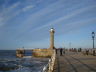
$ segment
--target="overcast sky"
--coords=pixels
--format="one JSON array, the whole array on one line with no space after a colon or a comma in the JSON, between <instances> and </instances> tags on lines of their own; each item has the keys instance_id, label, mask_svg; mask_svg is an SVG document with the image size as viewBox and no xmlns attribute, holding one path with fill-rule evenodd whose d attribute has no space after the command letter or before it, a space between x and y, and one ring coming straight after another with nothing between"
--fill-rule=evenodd
<instances>
[{"instance_id":1,"label":"overcast sky","mask_svg":"<svg viewBox=\"0 0 96 72\"><path fill-rule=\"evenodd\" d=\"M52 26L55 30L55 47L64 47L69 48L71 43L71 47L75 47L90 48L92 47L92 40L91 33L93 30L96 34L96 0L0 0L0 49L15 49L20 48L24 46L26 48L49 48L50 44L50 35L49 31ZM95 42L95 46L96 48L96 44ZM96 42L96 37L95 40Z\"/></svg>"}]
</instances>

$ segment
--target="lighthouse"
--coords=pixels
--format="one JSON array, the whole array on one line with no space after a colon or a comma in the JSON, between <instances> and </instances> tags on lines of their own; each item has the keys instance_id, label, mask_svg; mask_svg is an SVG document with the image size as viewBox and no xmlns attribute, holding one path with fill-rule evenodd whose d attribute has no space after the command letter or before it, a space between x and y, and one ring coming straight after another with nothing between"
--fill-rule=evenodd
<instances>
[{"instance_id":1,"label":"lighthouse","mask_svg":"<svg viewBox=\"0 0 96 72\"><path fill-rule=\"evenodd\" d=\"M54 49L54 35L55 31L54 28L51 28L50 31L50 49Z\"/></svg>"}]
</instances>

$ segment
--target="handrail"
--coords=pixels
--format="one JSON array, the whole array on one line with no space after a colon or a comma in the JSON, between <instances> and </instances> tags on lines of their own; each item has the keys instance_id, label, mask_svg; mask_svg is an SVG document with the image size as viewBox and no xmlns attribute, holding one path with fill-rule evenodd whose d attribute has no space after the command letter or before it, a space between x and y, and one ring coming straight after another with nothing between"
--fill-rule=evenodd
<instances>
[{"instance_id":1,"label":"handrail","mask_svg":"<svg viewBox=\"0 0 96 72\"><path fill-rule=\"evenodd\" d=\"M56 54L55 50L53 50L53 54L52 55L50 60L49 58L49 61L47 65L45 66L44 67L42 72L52 72L53 71L56 58Z\"/></svg>"}]
</instances>

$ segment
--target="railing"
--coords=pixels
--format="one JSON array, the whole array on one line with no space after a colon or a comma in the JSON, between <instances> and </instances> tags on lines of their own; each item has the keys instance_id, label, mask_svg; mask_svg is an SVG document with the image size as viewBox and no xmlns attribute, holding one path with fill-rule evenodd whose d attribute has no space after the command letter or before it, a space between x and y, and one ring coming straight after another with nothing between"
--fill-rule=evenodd
<instances>
[{"instance_id":1,"label":"railing","mask_svg":"<svg viewBox=\"0 0 96 72\"><path fill-rule=\"evenodd\" d=\"M52 72L53 71L56 58L56 53L54 49L52 56L51 55L51 59L49 59L49 61L47 65L45 66L44 67L42 72Z\"/></svg>"}]
</instances>

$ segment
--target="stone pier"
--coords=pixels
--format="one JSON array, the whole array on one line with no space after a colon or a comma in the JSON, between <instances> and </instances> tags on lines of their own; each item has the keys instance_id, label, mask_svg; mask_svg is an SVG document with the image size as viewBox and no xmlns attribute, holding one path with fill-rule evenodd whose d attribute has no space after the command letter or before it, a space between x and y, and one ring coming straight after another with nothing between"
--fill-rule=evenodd
<instances>
[{"instance_id":1,"label":"stone pier","mask_svg":"<svg viewBox=\"0 0 96 72\"><path fill-rule=\"evenodd\" d=\"M25 52L25 50L23 49L17 49L16 52L16 57L19 57L20 58L24 56Z\"/></svg>"}]
</instances>

